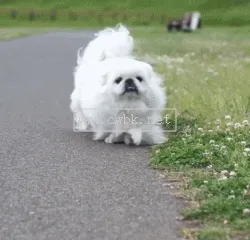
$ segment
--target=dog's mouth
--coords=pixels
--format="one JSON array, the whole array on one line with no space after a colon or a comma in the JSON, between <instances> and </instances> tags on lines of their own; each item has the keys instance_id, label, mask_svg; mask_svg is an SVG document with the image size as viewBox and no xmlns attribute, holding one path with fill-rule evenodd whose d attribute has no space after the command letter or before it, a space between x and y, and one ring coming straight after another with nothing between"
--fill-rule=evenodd
<instances>
[{"instance_id":1,"label":"dog's mouth","mask_svg":"<svg viewBox=\"0 0 250 240\"><path fill-rule=\"evenodd\" d=\"M135 81L129 81L130 79L125 82L124 94L127 93L134 93L139 94L138 88L137 87L134 82Z\"/></svg>"}]
</instances>

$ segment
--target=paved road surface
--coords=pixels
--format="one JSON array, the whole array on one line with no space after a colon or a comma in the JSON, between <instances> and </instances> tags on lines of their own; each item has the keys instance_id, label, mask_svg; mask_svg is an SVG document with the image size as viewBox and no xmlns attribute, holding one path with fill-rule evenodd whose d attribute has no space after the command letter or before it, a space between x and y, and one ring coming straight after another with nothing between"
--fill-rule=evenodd
<instances>
[{"instance_id":1,"label":"paved road surface","mask_svg":"<svg viewBox=\"0 0 250 240\"><path fill-rule=\"evenodd\" d=\"M58 32L0 43L0 192L0 239L33 240L77 240L176 240L179 226L175 219L182 205L169 195L170 190L163 187L160 179L156 177L156 171L151 170L148 166L150 156L147 148L138 148L121 145L112 146L102 143L93 142L89 134L72 132L72 118L69 108L69 98L73 85L72 71L76 61L76 50L92 38L92 32L70 32L68 33Z\"/></svg>"}]
</instances>

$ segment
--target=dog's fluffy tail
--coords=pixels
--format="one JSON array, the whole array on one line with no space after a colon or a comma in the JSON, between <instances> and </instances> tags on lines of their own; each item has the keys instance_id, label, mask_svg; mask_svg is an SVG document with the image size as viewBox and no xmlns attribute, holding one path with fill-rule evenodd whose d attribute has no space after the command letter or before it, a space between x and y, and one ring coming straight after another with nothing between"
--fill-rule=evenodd
<instances>
[{"instance_id":1,"label":"dog's fluffy tail","mask_svg":"<svg viewBox=\"0 0 250 240\"><path fill-rule=\"evenodd\" d=\"M122 57L131 56L133 52L134 46L134 41L130 34L129 30L123 25L119 24L114 28L107 28L95 34L95 38L89 43L85 49L81 48L78 50L77 57L77 64L79 65L83 63L94 63L109 58L118 57Z\"/></svg>"}]
</instances>

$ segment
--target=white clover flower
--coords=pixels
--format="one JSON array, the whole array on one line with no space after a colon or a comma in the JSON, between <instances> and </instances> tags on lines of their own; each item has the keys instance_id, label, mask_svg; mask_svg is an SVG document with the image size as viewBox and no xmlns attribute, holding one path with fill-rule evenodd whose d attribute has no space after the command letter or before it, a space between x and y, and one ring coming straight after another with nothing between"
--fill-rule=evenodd
<instances>
[{"instance_id":1,"label":"white clover flower","mask_svg":"<svg viewBox=\"0 0 250 240\"><path fill-rule=\"evenodd\" d=\"M215 140L210 140L209 144L210 143L211 144L215 144Z\"/></svg>"},{"instance_id":2,"label":"white clover flower","mask_svg":"<svg viewBox=\"0 0 250 240\"><path fill-rule=\"evenodd\" d=\"M235 199L235 195L230 195L229 194L228 199Z\"/></svg>"},{"instance_id":3,"label":"white clover flower","mask_svg":"<svg viewBox=\"0 0 250 240\"><path fill-rule=\"evenodd\" d=\"M214 131L212 130L208 130L209 133L212 133Z\"/></svg>"},{"instance_id":4,"label":"white clover flower","mask_svg":"<svg viewBox=\"0 0 250 240\"><path fill-rule=\"evenodd\" d=\"M235 129L238 129L242 127L243 126L239 123L235 123L234 126Z\"/></svg>"},{"instance_id":5,"label":"white clover flower","mask_svg":"<svg viewBox=\"0 0 250 240\"><path fill-rule=\"evenodd\" d=\"M197 130L201 132L205 131L202 129L204 128L198 128Z\"/></svg>"},{"instance_id":6,"label":"white clover flower","mask_svg":"<svg viewBox=\"0 0 250 240\"><path fill-rule=\"evenodd\" d=\"M226 124L227 127L231 127L235 125L231 122L230 122Z\"/></svg>"},{"instance_id":7,"label":"white clover flower","mask_svg":"<svg viewBox=\"0 0 250 240\"><path fill-rule=\"evenodd\" d=\"M204 184L208 184L208 181L206 180L203 181Z\"/></svg>"},{"instance_id":8,"label":"white clover flower","mask_svg":"<svg viewBox=\"0 0 250 240\"><path fill-rule=\"evenodd\" d=\"M208 169L212 169L213 166L212 165L208 165L207 168Z\"/></svg>"},{"instance_id":9,"label":"white clover flower","mask_svg":"<svg viewBox=\"0 0 250 240\"><path fill-rule=\"evenodd\" d=\"M226 140L228 141L232 141L233 139L229 137L227 137Z\"/></svg>"},{"instance_id":10,"label":"white clover flower","mask_svg":"<svg viewBox=\"0 0 250 240\"><path fill-rule=\"evenodd\" d=\"M225 119L227 120L231 120L231 116L229 115L225 115Z\"/></svg>"},{"instance_id":11,"label":"white clover flower","mask_svg":"<svg viewBox=\"0 0 250 240\"><path fill-rule=\"evenodd\" d=\"M232 171L228 174L231 176L236 176L236 172Z\"/></svg>"},{"instance_id":12,"label":"white clover flower","mask_svg":"<svg viewBox=\"0 0 250 240\"><path fill-rule=\"evenodd\" d=\"M216 119L215 124L217 124L217 125L221 123L221 120L220 119Z\"/></svg>"},{"instance_id":13,"label":"white clover flower","mask_svg":"<svg viewBox=\"0 0 250 240\"><path fill-rule=\"evenodd\" d=\"M243 195L247 195L248 194L248 190L246 188L243 192Z\"/></svg>"},{"instance_id":14,"label":"white clover flower","mask_svg":"<svg viewBox=\"0 0 250 240\"><path fill-rule=\"evenodd\" d=\"M182 138L182 141L186 141L186 138Z\"/></svg>"},{"instance_id":15,"label":"white clover flower","mask_svg":"<svg viewBox=\"0 0 250 240\"><path fill-rule=\"evenodd\" d=\"M228 173L228 171L226 170L222 170L221 173L221 175L224 175Z\"/></svg>"},{"instance_id":16,"label":"white clover flower","mask_svg":"<svg viewBox=\"0 0 250 240\"><path fill-rule=\"evenodd\" d=\"M219 181L223 181L228 179L227 176L222 176L222 177L217 180Z\"/></svg>"},{"instance_id":17,"label":"white clover flower","mask_svg":"<svg viewBox=\"0 0 250 240\"><path fill-rule=\"evenodd\" d=\"M247 208L243 210L243 215L245 216L249 216L250 214L250 209Z\"/></svg>"},{"instance_id":18,"label":"white clover flower","mask_svg":"<svg viewBox=\"0 0 250 240\"><path fill-rule=\"evenodd\" d=\"M237 164L236 162L234 165L235 168L238 168L239 166L238 162Z\"/></svg>"},{"instance_id":19,"label":"white clover flower","mask_svg":"<svg viewBox=\"0 0 250 240\"><path fill-rule=\"evenodd\" d=\"M216 126L216 130L220 130L220 126Z\"/></svg>"},{"instance_id":20,"label":"white clover flower","mask_svg":"<svg viewBox=\"0 0 250 240\"><path fill-rule=\"evenodd\" d=\"M221 146L221 148L220 148L222 151L227 149L227 147L225 146Z\"/></svg>"},{"instance_id":21,"label":"white clover flower","mask_svg":"<svg viewBox=\"0 0 250 240\"><path fill-rule=\"evenodd\" d=\"M246 141L241 141L240 145L241 144L242 145L246 145Z\"/></svg>"},{"instance_id":22,"label":"white clover flower","mask_svg":"<svg viewBox=\"0 0 250 240\"><path fill-rule=\"evenodd\" d=\"M248 126L249 125L249 121L247 120L245 120L241 123L245 126Z\"/></svg>"},{"instance_id":23,"label":"white clover flower","mask_svg":"<svg viewBox=\"0 0 250 240\"><path fill-rule=\"evenodd\" d=\"M243 152L243 155L246 157L249 155L245 152Z\"/></svg>"},{"instance_id":24,"label":"white clover flower","mask_svg":"<svg viewBox=\"0 0 250 240\"><path fill-rule=\"evenodd\" d=\"M244 151L248 153L250 153L250 148L245 148Z\"/></svg>"}]
</instances>

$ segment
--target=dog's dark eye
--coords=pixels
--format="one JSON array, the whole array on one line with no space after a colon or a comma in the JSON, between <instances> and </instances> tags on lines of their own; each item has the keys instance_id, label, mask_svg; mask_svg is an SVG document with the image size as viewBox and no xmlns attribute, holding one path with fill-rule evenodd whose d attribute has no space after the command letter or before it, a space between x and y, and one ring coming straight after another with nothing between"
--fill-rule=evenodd
<instances>
[{"instance_id":1,"label":"dog's dark eye","mask_svg":"<svg viewBox=\"0 0 250 240\"><path fill-rule=\"evenodd\" d=\"M116 79L115 82L115 83L119 84L122 80L122 78L120 77Z\"/></svg>"},{"instance_id":2,"label":"dog's dark eye","mask_svg":"<svg viewBox=\"0 0 250 240\"><path fill-rule=\"evenodd\" d=\"M136 77L138 81L142 82L143 81L142 77L138 76Z\"/></svg>"}]
</instances>

